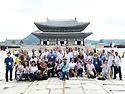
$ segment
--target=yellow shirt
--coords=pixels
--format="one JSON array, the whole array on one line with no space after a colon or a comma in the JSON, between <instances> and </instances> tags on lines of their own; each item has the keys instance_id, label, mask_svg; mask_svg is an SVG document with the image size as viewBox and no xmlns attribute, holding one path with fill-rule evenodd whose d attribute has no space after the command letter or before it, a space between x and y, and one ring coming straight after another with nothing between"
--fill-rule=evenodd
<instances>
[{"instance_id":1,"label":"yellow shirt","mask_svg":"<svg viewBox=\"0 0 125 94\"><path fill-rule=\"evenodd\" d=\"M19 65L19 61L20 61L19 57L16 57L14 61L15 66L18 65Z\"/></svg>"}]
</instances>

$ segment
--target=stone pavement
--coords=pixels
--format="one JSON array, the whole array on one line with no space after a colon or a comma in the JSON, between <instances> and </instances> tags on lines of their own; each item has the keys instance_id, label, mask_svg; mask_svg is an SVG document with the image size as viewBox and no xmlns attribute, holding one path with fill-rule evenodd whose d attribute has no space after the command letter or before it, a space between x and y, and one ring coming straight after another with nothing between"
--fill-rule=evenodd
<instances>
[{"instance_id":1,"label":"stone pavement","mask_svg":"<svg viewBox=\"0 0 125 94\"><path fill-rule=\"evenodd\" d=\"M125 70L125 59L122 59L122 69L123 79L124 80L120 81L117 74L117 80L110 79L103 81L97 80L97 78L93 79L88 79L85 74L83 77L75 77L71 78L68 80L63 81L58 79L59 78L54 77L44 81L36 81L32 82L26 81L16 82L18 81L14 80L11 82L9 81L7 84L5 81L5 68L3 63L3 59L6 57L6 53L4 52L2 53L0 53L0 94L92 94L90 93L95 94L125 94L125 74L124 76ZM14 71L13 72L14 74Z\"/></svg>"}]
</instances>

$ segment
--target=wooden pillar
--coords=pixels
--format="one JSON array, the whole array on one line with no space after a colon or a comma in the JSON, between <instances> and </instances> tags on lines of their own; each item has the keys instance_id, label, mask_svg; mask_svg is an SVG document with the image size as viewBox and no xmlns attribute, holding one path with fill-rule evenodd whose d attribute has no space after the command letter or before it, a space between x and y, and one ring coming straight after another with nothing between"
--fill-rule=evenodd
<instances>
[{"instance_id":1,"label":"wooden pillar","mask_svg":"<svg viewBox=\"0 0 125 94\"><path fill-rule=\"evenodd\" d=\"M58 39L56 39L56 43L58 46Z\"/></svg>"},{"instance_id":2,"label":"wooden pillar","mask_svg":"<svg viewBox=\"0 0 125 94\"><path fill-rule=\"evenodd\" d=\"M66 43L68 46L68 39L66 39Z\"/></svg>"}]
</instances>

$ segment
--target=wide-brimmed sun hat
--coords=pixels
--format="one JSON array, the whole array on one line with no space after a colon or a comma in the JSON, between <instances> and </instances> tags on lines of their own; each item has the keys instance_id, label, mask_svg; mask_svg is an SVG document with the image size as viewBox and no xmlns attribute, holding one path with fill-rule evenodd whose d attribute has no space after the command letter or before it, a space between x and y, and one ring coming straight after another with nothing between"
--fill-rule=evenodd
<instances>
[{"instance_id":1,"label":"wide-brimmed sun hat","mask_svg":"<svg viewBox=\"0 0 125 94\"><path fill-rule=\"evenodd\" d=\"M63 60L67 60L66 56L65 58L64 56Z\"/></svg>"}]
</instances>

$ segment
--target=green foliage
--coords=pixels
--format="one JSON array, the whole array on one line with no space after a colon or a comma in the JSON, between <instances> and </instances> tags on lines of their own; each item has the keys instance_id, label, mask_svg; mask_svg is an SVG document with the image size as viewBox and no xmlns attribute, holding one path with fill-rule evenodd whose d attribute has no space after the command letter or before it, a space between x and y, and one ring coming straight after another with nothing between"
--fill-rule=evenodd
<instances>
[{"instance_id":1,"label":"green foliage","mask_svg":"<svg viewBox=\"0 0 125 94\"><path fill-rule=\"evenodd\" d=\"M99 43L91 43L91 45L97 45Z\"/></svg>"},{"instance_id":2,"label":"green foliage","mask_svg":"<svg viewBox=\"0 0 125 94\"><path fill-rule=\"evenodd\" d=\"M15 44L15 40L14 41L13 39L12 44Z\"/></svg>"}]
</instances>

